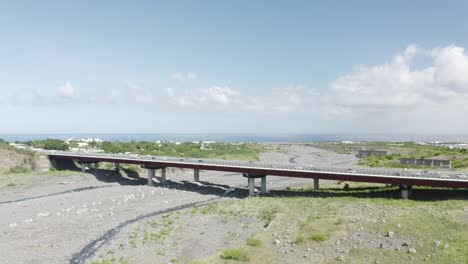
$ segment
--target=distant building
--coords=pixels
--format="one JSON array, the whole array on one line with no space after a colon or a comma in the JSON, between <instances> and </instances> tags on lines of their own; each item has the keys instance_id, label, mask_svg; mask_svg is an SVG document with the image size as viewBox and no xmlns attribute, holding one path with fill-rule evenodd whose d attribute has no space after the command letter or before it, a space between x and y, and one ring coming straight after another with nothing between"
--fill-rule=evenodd
<instances>
[{"instance_id":1,"label":"distant building","mask_svg":"<svg viewBox=\"0 0 468 264\"><path fill-rule=\"evenodd\" d=\"M359 150L358 153L357 157L360 158L365 158L371 156L385 156L387 155L387 151L385 150Z\"/></svg>"},{"instance_id":2,"label":"distant building","mask_svg":"<svg viewBox=\"0 0 468 264\"><path fill-rule=\"evenodd\" d=\"M433 167L451 168L452 162L451 160L447 159L438 158L437 160L436 158L430 159L425 159L405 158L401 158L400 160L400 164L407 165L417 165Z\"/></svg>"}]
</instances>

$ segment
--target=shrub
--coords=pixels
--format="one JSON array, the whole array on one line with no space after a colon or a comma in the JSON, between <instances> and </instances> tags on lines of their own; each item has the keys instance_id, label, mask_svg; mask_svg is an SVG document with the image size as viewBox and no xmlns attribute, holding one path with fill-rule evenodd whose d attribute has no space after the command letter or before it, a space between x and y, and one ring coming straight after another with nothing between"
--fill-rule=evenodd
<instances>
[{"instance_id":1,"label":"shrub","mask_svg":"<svg viewBox=\"0 0 468 264\"><path fill-rule=\"evenodd\" d=\"M260 246L262 245L262 241L260 239L254 238L250 238L249 240L248 238L247 244L254 247Z\"/></svg>"},{"instance_id":2,"label":"shrub","mask_svg":"<svg viewBox=\"0 0 468 264\"><path fill-rule=\"evenodd\" d=\"M328 239L325 235L321 234L314 234L310 236L310 239L317 242L321 242L326 240Z\"/></svg>"},{"instance_id":3,"label":"shrub","mask_svg":"<svg viewBox=\"0 0 468 264\"><path fill-rule=\"evenodd\" d=\"M244 249L240 248L231 248L223 251L223 253L221 256L222 259L231 260L244 261L248 260L247 256L247 252Z\"/></svg>"},{"instance_id":4,"label":"shrub","mask_svg":"<svg viewBox=\"0 0 468 264\"><path fill-rule=\"evenodd\" d=\"M303 243L305 239L303 235L299 234L301 235L297 235L294 240L294 243L298 244L302 244Z\"/></svg>"}]
</instances>

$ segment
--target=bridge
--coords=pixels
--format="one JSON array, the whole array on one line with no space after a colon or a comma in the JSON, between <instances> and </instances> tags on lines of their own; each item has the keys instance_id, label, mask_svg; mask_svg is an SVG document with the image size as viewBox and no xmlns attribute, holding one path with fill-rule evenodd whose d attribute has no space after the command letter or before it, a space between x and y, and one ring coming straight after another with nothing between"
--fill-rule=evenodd
<instances>
[{"instance_id":1,"label":"bridge","mask_svg":"<svg viewBox=\"0 0 468 264\"><path fill-rule=\"evenodd\" d=\"M407 199L411 192L412 186L423 186L457 188L468 188L468 176L457 173L423 172L405 170L365 168L359 169L333 168L286 164L270 164L254 161L237 161L168 157L141 155L134 155L95 153L52 151L45 152L53 164L68 162L78 162L84 171L86 165L94 164L96 170L100 161L114 163L118 171L120 164L136 164L148 170L148 185L154 185L155 170L161 170L161 183L166 182L166 167L194 169L194 181L199 181L200 175L200 170L218 171L240 173L248 179L249 195L254 195L255 187L255 179L261 178L261 193L267 192L266 176L275 176L305 178L314 179L314 189L319 189L319 179L330 180L377 183L396 185L400 186L402 198Z\"/></svg>"}]
</instances>

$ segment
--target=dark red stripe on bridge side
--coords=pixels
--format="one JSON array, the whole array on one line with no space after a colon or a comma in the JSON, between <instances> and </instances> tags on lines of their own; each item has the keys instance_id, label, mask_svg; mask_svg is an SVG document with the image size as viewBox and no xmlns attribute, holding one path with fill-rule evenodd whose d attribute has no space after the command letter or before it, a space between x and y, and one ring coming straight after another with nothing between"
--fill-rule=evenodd
<instances>
[{"instance_id":1,"label":"dark red stripe on bridge side","mask_svg":"<svg viewBox=\"0 0 468 264\"><path fill-rule=\"evenodd\" d=\"M303 178L348 181L377 183L390 184L397 184L438 187L461 188L468 188L468 181L461 181L446 179L442 180L426 178L428 179L418 178L400 177L364 175L358 175L339 173L324 173L316 171L302 171L275 169L229 166L219 165L184 163L140 160L133 160L99 157L66 156L49 154L50 158L73 160L85 162L106 162L131 164L135 164L147 166L170 167L218 171L244 173L268 175L273 176L292 177Z\"/></svg>"}]
</instances>

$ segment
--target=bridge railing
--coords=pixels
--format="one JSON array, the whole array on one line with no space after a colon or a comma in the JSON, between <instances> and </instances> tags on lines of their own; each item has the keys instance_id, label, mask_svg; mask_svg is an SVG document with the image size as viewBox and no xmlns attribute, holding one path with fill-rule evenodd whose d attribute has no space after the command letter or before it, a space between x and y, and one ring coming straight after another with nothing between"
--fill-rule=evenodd
<instances>
[{"instance_id":1,"label":"bridge railing","mask_svg":"<svg viewBox=\"0 0 468 264\"><path fill-rule=\"evenodd\" d=\"M153 156L145 155L135 155L115 154L71 152L51 151L47 154L89 158L106 158L132 160L155 162L169 162L183 164L199 164L215 166L226 166L247 168L270 169L313 172L332 173L336 173L352 175L364 175L381 176L402 177L409 178L413 177L422 178L431 178L442 179L446 178L467 180L457 174L445 174L438 172L425 172L413 170L395 169L360 168L321 167L310 165L282 164L272 164L256 161L237 161L229 160L203 159L172 157ZM465 174L461 176L468 178Z\"/></svg>"}]
</instances>

